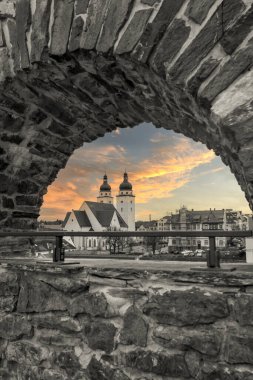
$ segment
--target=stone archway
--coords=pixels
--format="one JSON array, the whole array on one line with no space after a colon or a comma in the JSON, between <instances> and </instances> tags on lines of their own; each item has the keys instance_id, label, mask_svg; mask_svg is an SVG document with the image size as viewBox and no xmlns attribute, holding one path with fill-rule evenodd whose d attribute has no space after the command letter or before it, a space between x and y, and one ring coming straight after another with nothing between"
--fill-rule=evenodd
<instances>
[{"instance_id":1,"label":"stone archway","mask_svg":"<svg viewBox=\"0 0 253 380\"><path fill-rule=\"evenodd\" d=\"M43 197L59 170L64 167L73 151L83 144L119 127L134 126L144 121L151 122L157 127L174 130L203 143L221 157L224 163L230 167L252 208L253 186L252 152L253 134L251 126L253 115L252 85L253 81L253 32L251 27L253 18L253 0L39 0L3 0L0 4L0 72L1 87L0 104L0 229L19 229L35 227Z\"/></svg>"}]
</instances>

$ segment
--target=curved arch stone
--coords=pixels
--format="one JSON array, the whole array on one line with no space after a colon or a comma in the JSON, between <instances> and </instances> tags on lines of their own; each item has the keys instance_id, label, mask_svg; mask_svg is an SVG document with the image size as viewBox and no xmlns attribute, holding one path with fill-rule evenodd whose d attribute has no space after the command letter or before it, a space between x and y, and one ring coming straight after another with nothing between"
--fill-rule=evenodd
<instances>
[{"instance_id":1,"label":"curved arch stone","mask_svg":"<svg viewBox=\"0 0 253 380\"><path fill-rule=\"evenodd\" d=\"M174 130L204 144L222 158L223 162L230 167L252 208L253 190L253 132L252 128L253 112L252 88L253 76L253 32L250 23L253 17L253 0L189 0L18 0L1 0L0 5L0 224L2 229L34 228L47 187L54 181L59 170L64 167L73 151L85 142L89 142L117 128L132 127L144 121L151 122L157 127Z\"/></svg>"}]
</instances>

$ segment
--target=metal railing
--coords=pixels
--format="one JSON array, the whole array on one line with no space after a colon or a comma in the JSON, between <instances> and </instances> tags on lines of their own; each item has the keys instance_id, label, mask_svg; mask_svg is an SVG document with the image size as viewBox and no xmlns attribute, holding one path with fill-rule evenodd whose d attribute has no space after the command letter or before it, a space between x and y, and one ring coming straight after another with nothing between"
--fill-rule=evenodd
<instances>
[{"instance_id":1,"label":"metal railing","mask_svg":"<svg viewBox=\"0 0 253 380\"><path fill-rule=\"evenodd\" d=\"M184 231L180 230L176 231L124 231L114 231L82 232L56 231L34 231L23 230L25 231L13 232L0 232L0 238L13 237L26 237L30 238L37 237L55 237L55 246L53 254L53 262L57 262L60 263L65 261L65 251L63 245L63 237L115 237L167 237L183 237L190 238L188 237L198 238L205 237L209 239L209 252L207 256L207 266L210 268L216 268L220 267L220 260L218 251L216 249L216 245L215 238L220 237L227 237L238 238L253 237L253 230L241 231L242 230L234 231L220 231L216 230L194 231Z\"/></svg>"}]
</instances>

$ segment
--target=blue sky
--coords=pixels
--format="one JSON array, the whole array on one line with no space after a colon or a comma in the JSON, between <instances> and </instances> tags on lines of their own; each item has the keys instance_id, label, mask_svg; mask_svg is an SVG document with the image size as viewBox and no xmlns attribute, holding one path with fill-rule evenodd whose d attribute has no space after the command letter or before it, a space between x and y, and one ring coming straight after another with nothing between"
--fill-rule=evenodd
<instances>
[{"instance_id":1,"label":"blue sky","mask_svg":"<svg viewBox=\"0 0 253 380\"><path fill-rule=\"evenodd\" d=\"M72 155L65 169L61 170L56 181L48 189L48 193L44 198L44 202L41 212L41 219L48 219L64 218L67 211L79 208L83 200L95 200L105 171L108 176L112 189L113 195L116 195L125 169L128 171L136 197L136 219L148 220L150 214L155 219L177 210L180 206L185 205L190 209L225 208L231 208L245 212L250 213L249 207L244 195L229 168L222 163L221 159L203 145L181 135L164 129L157 129L151 124L144 123L132 129L128 128L117 130L104 136L91 143L85 144Z\"/></svg>"}]
</instances>

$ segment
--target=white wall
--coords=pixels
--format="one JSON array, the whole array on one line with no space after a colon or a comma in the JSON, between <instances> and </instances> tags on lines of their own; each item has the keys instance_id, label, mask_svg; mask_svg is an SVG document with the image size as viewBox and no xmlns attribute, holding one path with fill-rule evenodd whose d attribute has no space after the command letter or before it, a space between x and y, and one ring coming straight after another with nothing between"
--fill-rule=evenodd
<instances>
[{"instance_id":1,"label":"white wall","mask_svg":"<svg viewBox=\"0 0 253 380\"><path fill-rule=\"evenodd\" d=\"M249 263L253 263L253 238L246 238L246 262Z\"/></svg>"}]
</instances>

